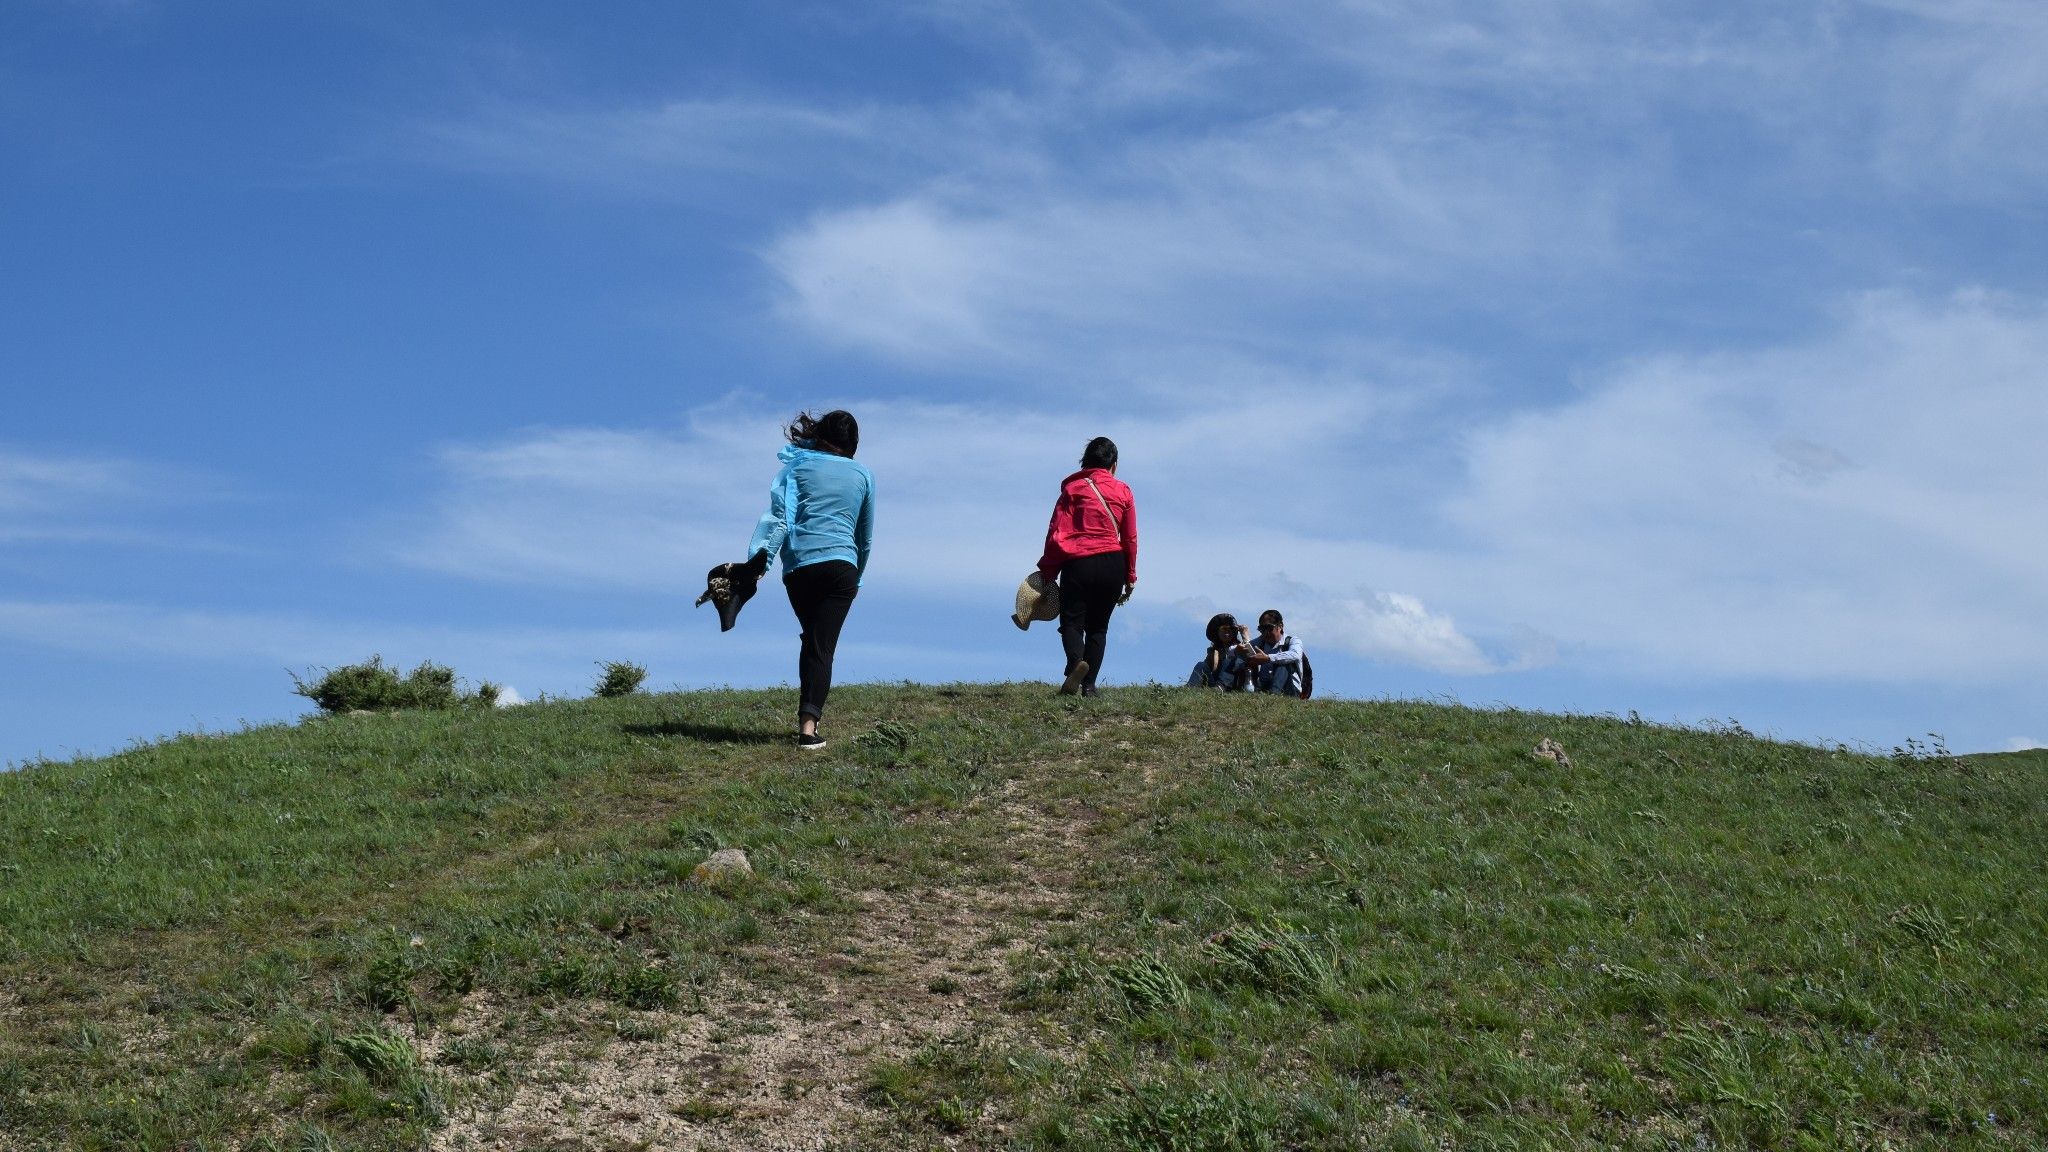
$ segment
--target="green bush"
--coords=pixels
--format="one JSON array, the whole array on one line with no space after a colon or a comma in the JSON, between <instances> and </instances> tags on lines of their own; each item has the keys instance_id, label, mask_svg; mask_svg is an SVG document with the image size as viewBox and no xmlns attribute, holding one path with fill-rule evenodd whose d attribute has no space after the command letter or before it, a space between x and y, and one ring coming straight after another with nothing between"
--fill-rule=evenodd
<instances>
[{"instance_id":1,"label":"green bush","mask_svg":"<svg viewBox=\"0 0 2048 1152\"><path fill-rule=\"evenodd\" d=\"M602 675L593 690L596 696L608 698L626 696L638 690L648 673L645 667L627 661L608 661L599 663Z\"/></svg>"},{"instance_id":2,"label":"green bush","mask_svg":"<svg viewBox=\"0 0 2048 1152\"><path fill-rule=\"evenodd\" d=\"M444 709L466 704L489 707L495 704L500 691L497 685L484 681L472 695L459 692L453 670L426 660L404 677L374 654L368 662L323 670L318 679L310 682L293 673L294 693L312 700L323 711L334 715L357 710L380 711L403 709Z\"/></svg>"}]
</instances>

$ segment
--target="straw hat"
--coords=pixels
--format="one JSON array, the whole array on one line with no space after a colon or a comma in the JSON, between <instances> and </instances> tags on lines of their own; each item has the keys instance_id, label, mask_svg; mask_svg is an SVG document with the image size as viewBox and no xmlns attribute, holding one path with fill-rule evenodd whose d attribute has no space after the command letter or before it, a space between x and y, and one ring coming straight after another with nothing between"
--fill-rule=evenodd
<instances>
[{"instance_id":1,"label":"straw hat","mask_svg":"<svg viewBox=\"0 0 2048 1152\"><path fill-rule=\"evenodd\" d=\"M1027 630L1032 621L1050 621L1058 617L1060 609L1059 586L1045 579L1035 570L1018 587L1012 619L1020 630Z\"/></svg>"}]
</instances>

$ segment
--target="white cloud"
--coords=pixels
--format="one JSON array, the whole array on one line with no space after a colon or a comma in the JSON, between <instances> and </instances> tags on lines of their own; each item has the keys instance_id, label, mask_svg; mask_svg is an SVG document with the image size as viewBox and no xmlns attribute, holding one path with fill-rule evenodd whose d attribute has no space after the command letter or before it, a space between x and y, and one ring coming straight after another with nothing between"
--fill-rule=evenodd
<instances>
[{"instance_id":1,"label":"white cloud","mask_svg":"<svg viewBox=\"0 0 2048 1152\"><path fill-rule=\"evenodd\" d=\"M2042 749L2048 749L2048 742L2030 737L2014 737L2007 739L2004 751L2015 752Z\"/></svg>"},{"instance_id":2,"label":"white cloud","mask_svg":"<svg viewBox=\"0 0 2048 1152\"><path fill-rule=\"evenodd\" d=\"M675 435L594 428L547 430L497 445L452 447L440 455L449 482L421 524L399 531L398 558L416 566L470 576L558 584L596 584L678 591L702 584L704 570L743 547L747 528L730 522L734 510L750 505L766 486L758 445L772 442L777 433L775 418L719 406L695 412Z\"/></svg>"},{"instance_id":3,"label":"white cloud","mask_svg":"<svg viewBox=\"0 0 2048 1152\"><path fill-rule=\"evenodd\" d=\"M1181 404L1112 416L1016 407L873 401L855 406L864 426L860 457L878 476L877 546L865 597L961 604L1001 603L1038 558L1053 493L1091 435L1109 434L1124 447L1122 474L1140 491L1141 606L1185 603L1188 619L1206 615L1211 599L1248 609L1279 591L1340 648L1369 657L1456 673L1483 672L1502 665L1409 592L1349 594L1361 544L1311 536L1301 519L1325 514L1323 502L1311 492L1281 508L1231 460L1259 420L1293 428L1303 470L1331 467L1370 438L1379 421L1398 418L1399 401L1359 387L1346 393L1274 392L1252 408L1190 396ZM541 431L507 444L449 452L449 488L396 547L400 560L475 578L530 581L564 587L617 586L693 594L711 564L738 558L765 500L779 438L775 416L730 402L692 414L676 432Z\"/></svg>"},{"instance_id":4,"label":"white cloud","mask_svg":"<svg viewBox=\"0 0 2048 1152\"><path fill-rule=\"evenodd\" d=\"M1977 203L1992 195L2030 206L2048 175L2048 154L2030 144L2048 130L2048 18L2007 5L1847 7L1816 13L1745 4L1711 19L1645 4L1486 3L1304 4L1227 13L1242 42L1219 56L1199 41L1172 42L1138 19L1067 36L1025 7L1005 7L998 37L1024 41L1039 62L1035 83L935 110L890 109L882 136L917 138L922 165L899 173L896 194L844 193L764 246L765 259L786 290L783 314L816 337L915 366L1060 381L1114 379L1115 367L1192 348L1223 349L1306 368L1320 362L1328 336L1412 313L1459 311L1554 331L1600 293L1729 257L1728 242L1761 243L1759 263L1782 259L1787 206L1823 199L1866 205L1875 195ZM1125 60L1180 61L1210 84L1209 101L1181 91L1183 117L1135 128L1095 95ZM1699 192L1698 149L1724 150L1772 210ZM1854 211L1835 213L1807 242L1847 251L1862 243ZM1731 138L1694 139L1705 116Z\"/></svg>"},{"instance_id":5,"label":"white cloud","mask_svg":"<svg viewBox=\"0 0 2048 1152\"><path fill-rule=\"evenodd\" d=\"M139 471L134 464L106 458L64 456L0 449L0 516L12 517L66 511L85 503L100 502L135 494L138 490Z\"/></svg>"},{"instance_id":6,"label":"white cloud","mask_svg":"<svg viewBox=\"0 0 2048 1152\"><path fill-rule=\"evenodd\" d=\"M2048 134L2048 8L2028 0L1932 3L1921 0L1865 0L1872 10L1903 15L1904 33L1886 43L1877 55L1884 84L1872 87L1883 113L1877 130L1881 168L1894 181L1925 188L1940 188L1964 200L2038 195L2048 176L2048 157L2034 144Z\"/></svg>"},{"instance_id":7,"label":"white cloud","mask_svg":"<svg viewBox=\"0 0 2048 1152\"><path fill-rule=\"evenodd\" d=\"M881 204L823 212L769 244L764 256L787 289L785 315L830 341L913 363L1046 377L1056 387L1102 375L1070 367L1106 355L1126 363L1198 348L1227 348L1296 364L1325 355L1330 335L1315 326L1304 340L1300 317L1378 294L1437 290L1463 278L1487 278L1505 306L1511 284L1539 276L1548 284L1595 274L1609 257L1616 174L1608 164L1578 160L1509 133L1328 109L1308 109L1188 136L1140 142L1089 168L1065 171L1041 191L969 174Z\"/></svg>"},{"instance_id":8,"label":"white cloud","mask_svg":"<svg viewBox=\"0 0 2048 1152\"><path fill-rule=\"evenodd\" d=\"M1541 131L1623 129L1638 136L1669 137L1672 111L1711 115L1723 128L1779 151L1771 160L1806 183L1817 179L1844 189L1869 176L1935 196L1967 201L2038 194L2048 163L2033 143L2048 129L2048 10L2032 0L1853 0L1847 4L1787 5L1755 0L1698 5L1585 3L1580 0L1370 0L1307 0L1301 4L1239 4L1243 17L1297 69L1310 60L1343 60L1361 81L1394 87L1409 101L1497 98L1510 102L1523 123Z\"/></svg>"},{"instance_id":9,"label":"white cloud","mask_svg":"<svg viewBox=\"0 0 2048 1152\"><path fill-rule=\"evenodd\" d=\"M1377 353L1355 358L1361 334L1458 329L1423 338L1477 348L1498 323L1564 346L1627 323L1638 286L1689 313L1694 348L1729 330L1717 318L1809 306L1844 275L1794 267L1783 238L1801 204L1885 251L1851 273L1874 282L1926 282L1926 270L1898 268L1896 224L1847 219L1875 201L1887 217L1990 196L2030 207L2048 173L2036 140L2048 115L2048 10L2030 2L1663 5L1372 0L1366 3L1220 4L1192 17L1093 8L1077 23L1037 5L937 4L954 32L1004 42L1029 61L1022 80L917 107L687 99L616 111L518 115L445 138L476 163L536 172L735 173L734 194L813 183L804 216L774 218L759 248L790 324L826 342L945 375L957 405L858 399L883 492L882 584L968 598L1011 583L1034 551L1047 488L1092 431L1118 436L1146 512L1146 596L1249 606L1294 573L1299 601L1332 647L1452 673L1529 666L1551 655L1661 675L1981 682L2048 671L2039 467L2048 325L2038 304L1971 295L1936 303L1864 296L1827 331L1770 348L1654 356L1602 368L1559 402L1559 380L1496 369L1493 394L1433 391ZM684 589L743 540L768 472L773 416L738 405L696 412L680 431L553 431L449 454L449 486L401 549L408 561L472 575Z\"/></svg>"},{"instance_id":10,"label":"white cloud","mask_svg":"<svg viewBox=\"0 0 2048 1152\"><path fill-rule=\"evenodd\" d=\"M1599 322L1609 298L1724 259L1783 258L1788 212L1816 203L1869 204L1874 196L2033 204L2048 173L2048 153L2031 145L2048 130L2048 10L2030 2L1942 4L1885 0L1801 8L1758 2L1701 7L1507 0L1330 2L1217 4L1167 10L984 3L912 6L945 35L975 40L1013 64L1001 82L920 102L818 101L707 91L619 106L520 107L418 127L420 159L720 202L746 217L791 323L833 344L956 375L957 387L1028 378L1038 388L1086 390L1168 356L1241 356L1313 372L1350 333L1424 327L1444 314L1503 320L1545 335ZM1834 213L1807 240L1814 256L1898 247L1860 233L1854 210ZM1769 210L1699 178L1706 151ZM1686 294L1687 308L1719 308L1715 284Z\"/></svg>"},{"instance_id":11,"label":"white cloud","mask_svg":"<svg viewBox=\"0 0 2048 1152\"><path fill-rule=\"evenodd\" d=\"M506 172L600 185L657 196L694 196L710 190L708 182L787 174L794 156L806 156L811 164L851 169L856 148L869 163L910 142L903 134L878 131L887 123L899 127L914 112L873 107L826 108L769 100L720 98L671 100L645 106L589 108L506 107L466 119L443 119L416 124L409 132L409 145L420 160L493 172Z\"/></svg>"},{"instance_id":12,"label":"white cloud","mask_svg":"<svg viewBox=\"0 0 2048 1152\"><path fill-rule=\"evenodd\" d=\"M919 102L853 98L822 102L695 83L672 95L623 104L508 105L422 121L405 132L402 150L412 160L747 206L800 192L856 233L915 208L967 230L1008 225L1054 249L1092 235L1074 216L1111 216L1208 245L1258 241L1334 207L1331 257L1487 253L1497 240L1563 254L1605 238L1612 214L1649 226L1638 242L1656 247L1664 221L1697 224L1716 211L1692 190L1697 145L1783 196L1863 195L1875 175L1891 190L1975 203L1991 197L2028 205L2048 178L2048 157L2033 144L2048 130L2048 9L2032 0L1864 0L1793 7L1760 0L1694 6L1542 0L1305 0L1293 3L1221 1L1168 7L976 3L920 5L938 43L959 37L1004 62L999 81ZM1225 213L1205 212L1204 188L1231 190L1225 162L1235 155L1241 174L1271 174L1269 207L1225 198ZM1464 249L1401 246L1477 224ZM806 232L782 237L800 250Z\"/></svg>"},{"instance_id":13,"label":"white cloud","mask_svg":"<svg viewBox=\"0 0 2048 1152\"><path fill-rule=\"evenodd\" d=\"M103 455L66 454L0 447L0 545L63 544L88 543L175 547L216 551L228 550L218 543L164 532L160 515L147 527L135 527L138 516L218 493L218 483L189 470Z\"/></svg>"},{"instance_id":14,"label":"white cloud","mask_svg":"<svg viewBox=\"0 0 2048 1152\"><path fill-rule=\"evenodd\" d=\"M1468 543L1460 552L1408 558L1412 572L1461 561L1454 600L1672 674L1974 682L2048 672L2048 535L2030 530L2048 503L2048 477L2035 448L2048 437L2048 308L1969 294L1935 306L1879 295L1857 301L1833 336L1802 346L1749 354L1652 360L1625 367L1563 408L1521 414L1480 429L1470 440L1469 489L1444 509Z\"/></svg>"},{"instance_id":15,"label":"white cloud","mask_svg":"<svg viewBox=\"0 0 2048 1152\"><path fill-rule=\"evenodd\" d=\"M1977 683L2048 674L2048 536L2031 530L2048 495L2035 447L2048 438L2048 307L1969 293L1941 303L1868 295L1846 308L1835 333L1803 344L1749 353L1648 359L1619 366L1561 406L1504 413L1467 430L1455 423L1465 405L1358 380L1231 399L1200 387L1175 400L1112 398L1117 414L1019 394L1009 407L873 401L856 405L881 493L874 593L973 601L1002 598L1035 557L1053 484L1097 431L1124 446L1123 474L1140 493L1143 602L1187 605L1188 616L1282 605L1307 637L1358 655L1457 675L1542 665L1564 651L1580 667L1661 675ZM403 554L471 575L693 590L702 569L741 550L773 470L774 418L735 404L694 414L679 433L551 433L459 455L450 493ZM1380 460L1392 428L1410 437L1427 428L1462 460L1463 481L1449 496L1418 504L1398 535L1390 510L1413 479Z\"/></svg>"},{"instance_id":16,"label":"white cloud","mask_svg":"<svg viewBox=\"0 0 2048 1152\"><path fill-rule=\"evenodd\" d=\"M1317 644L1371 659L1457 675L1481 674L1500 670L1504 666L1481 650L1479 645L1459 631L1451 616L1430 612L1417 597L1405 594L1363 591L1349 596L1319 595L1306 589L1291 589L1283 598L1292 605L1284 613L1291 631L1316 639Z\"/></svg>"}]
</instances>

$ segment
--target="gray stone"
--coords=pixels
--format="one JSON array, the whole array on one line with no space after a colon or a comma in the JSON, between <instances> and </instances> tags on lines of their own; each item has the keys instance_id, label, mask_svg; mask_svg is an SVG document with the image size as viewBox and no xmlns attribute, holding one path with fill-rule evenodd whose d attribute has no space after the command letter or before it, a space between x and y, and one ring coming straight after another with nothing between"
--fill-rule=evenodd
<instances>
[{"instance_id":1,"label":"gray stone","mask_svg":"<svg viewBox=\"0 0 2048 1152\"><path fill-rule=\"evenodd\" d=\"M701 885L714 888L740 884L753 876L753 870L745 852L741 849L729 848L717 851L694 868L691 875L692 881Z\"/></svg>"},{"instance_id":2,"label":"gray stone","mask_svg":"<svg viewBox=\"0 0 2048 1152\"><path fill-rule=\"evenodd\" d=\"M1533 752L1536 757L1551 761L1560 767L1568 769L1572 767L1572 761L1561 744L1550 738L1543 738Z\"/></svg>"}]
</instances>

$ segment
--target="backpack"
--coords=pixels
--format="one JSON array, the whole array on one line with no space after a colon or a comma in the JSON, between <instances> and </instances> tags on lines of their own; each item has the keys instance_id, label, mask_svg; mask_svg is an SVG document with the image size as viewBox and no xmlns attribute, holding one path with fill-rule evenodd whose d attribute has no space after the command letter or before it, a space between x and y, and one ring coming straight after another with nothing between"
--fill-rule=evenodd
<instances>
[{"instance_id":1,"label":"backpack","mask_svg":"<svg viewBox=\"0 0 2048 1152\"><path fill-rule=\"evenodd\" d=\"M1300 698L1304 700L1311 698L1313 689L1313 679L1312 666L1306 652L1304 650L1301 661L1301 683Z\"/></svg>"}]
</instances>

